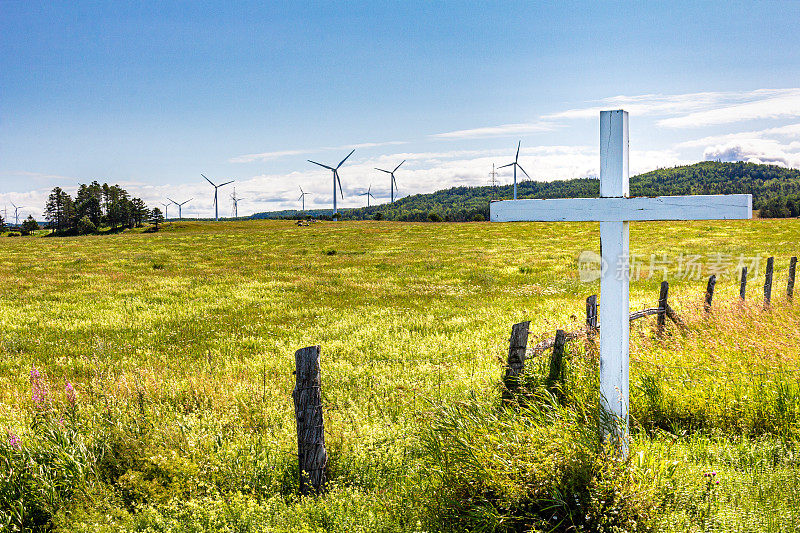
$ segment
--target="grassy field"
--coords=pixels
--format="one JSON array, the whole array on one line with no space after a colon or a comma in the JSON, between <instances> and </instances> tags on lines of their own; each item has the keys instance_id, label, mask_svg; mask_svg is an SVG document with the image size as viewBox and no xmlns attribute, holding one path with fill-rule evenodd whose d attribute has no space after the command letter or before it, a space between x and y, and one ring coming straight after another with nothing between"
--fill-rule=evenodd
<instances>
[{"instance_id":1,"label":"grassy field","mask_svg":"<svg viewBox=\"0 0 800 533\"><path fill-rule=\"evenodd\" d=\"M529 362L528 394L518 409L500 409L500 380L511 324L528 319L535 339L551 337L556 328L579 329L583 321L585 296L599 292L599 282L581 283L575 260L584 249L599 252L599 227L591 224L424 224L380 222L319 223L303 228L286 221L186 222L168 225L160 232L65 238L6 238L0 243L0 428L9 434L0 445L0 528L69 531L550 531L800 531L800 304L785 301L788 258L800 252L800 224L795 219L729 222L631 223L631 251L644 257L639 279L631 281L632 309L656 306L661 272L650 275L650 254L668 254L671 304L689 324L688 332L654 336L654 319L635 321L631 333L631 460L620 463L602 448L596 429L596 353L581 341L569 345L566 381L561 393L550 397L540 386L547 356ZM322 344L323 396L331 483L325 497L297 497L296 437L292 401L294 350L313 344ZM765 260L749 284L749 304L738 306L738 282L731 277L739 257L776 256L773 308L763 311L760 298ZM725 263L728 274L718 280L713 313L706 317L701 306L708 271ZM676 271L693 254L704 271L693 280Z\"/></svg>"}]
</instances>

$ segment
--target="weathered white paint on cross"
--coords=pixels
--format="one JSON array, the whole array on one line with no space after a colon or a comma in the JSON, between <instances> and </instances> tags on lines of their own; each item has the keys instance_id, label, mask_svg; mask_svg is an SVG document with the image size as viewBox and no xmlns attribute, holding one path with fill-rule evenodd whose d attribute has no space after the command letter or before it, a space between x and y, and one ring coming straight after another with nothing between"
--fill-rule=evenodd
<instances>
[{"instance_id":1,"label":"weathered white paint on cross","mask_svg":"<svg viewBox=\"0 0 800 533\"><path fill-rule=\"evenodd\" d=\"M600 198L529 200L513 200L492 202L490 209L491 222L528 221L600 221L600 231L602 264L599 314L600 328L600 387L603 406L619 423L621 453L626 456L629 403L629 221L668 220L749 219L752 213L752 198L750 194L629 198L629 156L628 113L621 110L600 112Z\"/></svg>"}]
</instances>

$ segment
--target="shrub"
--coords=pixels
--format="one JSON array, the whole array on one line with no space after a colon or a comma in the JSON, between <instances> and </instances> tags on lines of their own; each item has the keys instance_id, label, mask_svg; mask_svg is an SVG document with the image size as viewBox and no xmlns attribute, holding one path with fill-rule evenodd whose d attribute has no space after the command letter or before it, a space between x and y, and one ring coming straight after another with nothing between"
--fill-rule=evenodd
<instances>
[{"instance_id":1,"label":"shrub","mask_svg":"<svg viewBox=\"0 0 800 533\"><path fill-rule=\"evenodd\" d=\"M98 230L96 226L89 217L88 215L84 215L78 222L77 226L77 230L79 235L85 235L94 233Z\"/></svg>"},{"instance_id":2,"label":"shrub","mask_svg":"<svg viewBox=\"0 0 800 533\"><path fill-rule=\"evenodd\" d=\"M471 221L472 220L474 222L481 222L485 221L485 218L483 214L479 213L475 213L472 217Z\"/></svg>"}]
</instances>

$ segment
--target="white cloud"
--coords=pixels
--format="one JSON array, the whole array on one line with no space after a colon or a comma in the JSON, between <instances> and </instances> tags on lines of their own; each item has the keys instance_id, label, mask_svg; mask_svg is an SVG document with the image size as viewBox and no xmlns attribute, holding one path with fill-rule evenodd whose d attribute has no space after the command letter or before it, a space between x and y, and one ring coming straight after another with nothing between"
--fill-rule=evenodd
<instances>
[{"instance_id":1,"label":"white cloud","mask_svg":"<svg viewBox=\"0 0 800 533\"><path fill-rule=\"evenodd\" d=\"M515 135L551 131L559 127L552 122L546 122L537 122L510 124L453 131L430 135L431 138L451 140L484 138Z\"/></svg>"},{"instance_id":2,"label":"white cloud","mask_svg":"<svg viewBox=\"0 0 800 533\"><path fill-rule=\"evenodd\" d=\"M717 160L729 162L740 161L755 163L773 164L787 167L800 168L800 142L784 144L775 140L765 139L747 139L708 146L704 149L703 158L707 160Z\"/></svg>"},{"instance_id":3,"label":"white cloud","mask_svg":"<svg viewBox=\"0 0 800 533\"><path fill-rule=\"evenodd\" d=\"M787 90L755 91L751 100L723 106L718 108L693 112L686 115L659 120L657 124L662 127L681 128L728 124L747 120L762 119L791 118L800 117L800 89L785 89Z\"/></svg>"},{"instance_id":4,"label":"white cloud","mask_svg":"<svg viewBox=\"0 0 800 533\"><path fill-rule=\"evenodd\" d=\"M298 155L310 152L310 150L285 150L281 151L265 152L261 153L240 155L229 159L228 162L233 163L249 163L259 161L266 161L287 156Z\"/></svg>"},{"instance_id":5,"label":"white cloud","mask_svg":"<svg viewBox=\"0 0 800 533\"><path fill-rule=\"evenodd\" d=\"M761 89L749 91L729 92L701 92L672 95L656 94L635 95L631 96L621 95L599 100L599 105L572 109L543 116L545 120L596 118L600 111L608 109L624 109L634 116L643 116L666 117L655 122L658 126L672 128L684 128L728 124L747 120L762 119L788 118L800 116L800 88L788 88L784 89Z\"/></svg>"},{"instance_id":6,"label":"white cloud","mask_svg":"<svg viewBox=\"0 0 800 533\"><path fill-rule=\"evenodd\" d=\"M368 142L349 145L311 149L303 149L276 151L241 155L229 159L228 162L233 163L248 163L272 160L284 157L305 154L309 154L321 151L336 150L345 150L360 149L387 146L407 144L407 141L387 141L383 142Z\"/></svg>"},{"instance_id":7,"label":"white cloud","mask_svg":"<svg viewBox=\"0 0 800 533\"><path fill-rule=\"evenodd\" d=\"M699 92L674 95L651 94L628 96L622 95L601 99L599 105L572 109L547 115L541 118L553 120L560 119L596 119L601 111L611 109L624 109L634 116L668 115L703 109L709 106L740 97L740 93L708 92Z\"/></svg>"}]
</instances>

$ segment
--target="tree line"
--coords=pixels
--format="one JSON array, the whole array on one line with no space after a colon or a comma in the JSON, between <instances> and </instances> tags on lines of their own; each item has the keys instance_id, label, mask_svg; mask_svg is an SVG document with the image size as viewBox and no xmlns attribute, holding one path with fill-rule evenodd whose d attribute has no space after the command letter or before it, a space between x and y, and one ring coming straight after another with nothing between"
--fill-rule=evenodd
<instances>
[{"instance_id":1,"label":"tree line","mask_svg":"<svg viewBox=\"0 0 800 533\"><path fill-rule=\"evenodd\" d=\"M81 235L97 233L103 225L111 231L142 226L144 222L154 220L164 220L158 208L150 210L142 199L133 197L124 189L117 185L99 184L96 180L89 184L80 184L74 199L65 191L59 187L52 189L47 201L44 214L48 226L56 235Z\"/></svg>"}]
</instances>

